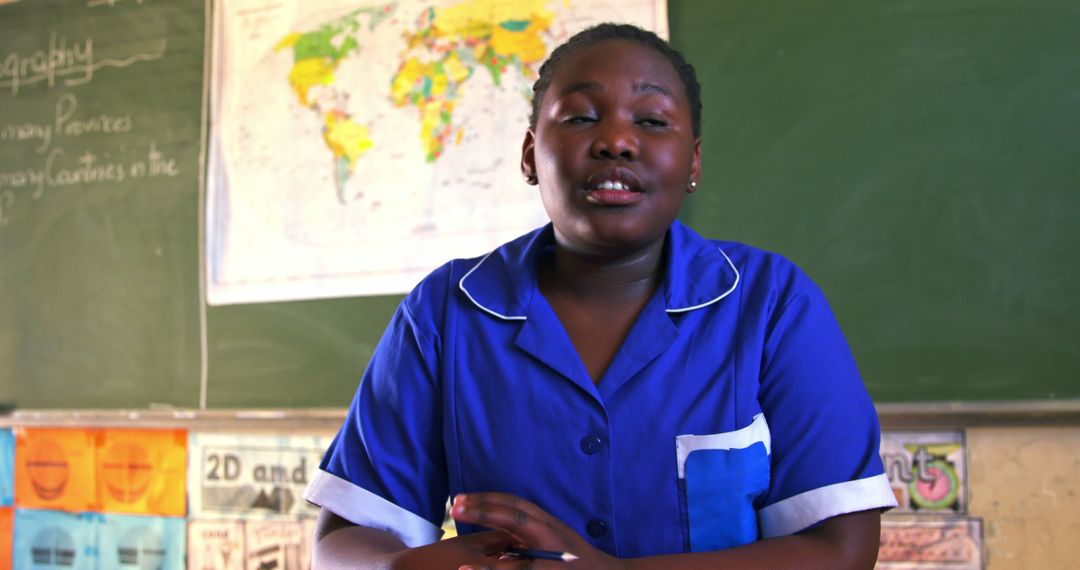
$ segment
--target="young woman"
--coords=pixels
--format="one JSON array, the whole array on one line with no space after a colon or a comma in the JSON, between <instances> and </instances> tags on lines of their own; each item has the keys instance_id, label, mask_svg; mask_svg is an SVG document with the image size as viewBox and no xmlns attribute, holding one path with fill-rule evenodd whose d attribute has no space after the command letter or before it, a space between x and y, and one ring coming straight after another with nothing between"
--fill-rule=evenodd
<instances>
[{"instance_id":1,"label":"young woman","mask_svg":"<svg viewBox=\"0 0 1080 570\"><path fill-rule=\"evenodd\" d=\"M585 30L554 51L534 87L533 116L522 147L521 173L538 191L552 223L477 259L452 261L429 276L402 302L364 375L349 414L305 497L322 507L314 559L317 568L840 568L873 568L877 551L881 509L896 505L878 455L878 421L838 327L819 289L786 259L739 244L706 240L675 220L685 195L695 190L700 176L700 90L692 67L664 41L636 27L608 24ZM512 546L567 552L577 558L569 562L536 561L506 554ZM448 495L461 536L440 542L438 527Z\"/></svg>"}]
</instances>

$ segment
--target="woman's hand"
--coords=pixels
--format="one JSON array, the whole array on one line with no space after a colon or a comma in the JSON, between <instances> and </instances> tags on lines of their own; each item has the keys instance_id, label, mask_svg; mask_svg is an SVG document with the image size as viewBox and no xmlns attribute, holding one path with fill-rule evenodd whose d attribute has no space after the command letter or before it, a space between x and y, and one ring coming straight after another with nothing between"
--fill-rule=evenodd
<instances>
[{"instance_id":1,"label":"woman's hand","mask_svg":"<svg viewBox=\"0 0 1080 570\"><path fill-rule=\"evenodd\" d=\"M623 565L619 560L595 548L576 532L564 523L534 504L514 495L502 493L472 493L455 496L450 512L454 520L506 532L514 539L512 546L571 553L579 558L568 563L537 560L524 560L509 556L485 562L463 565L461 570L558 569L623 570Z\"/></svg>"},{"instance_id":2,"label":"woman's hand","mask_svg":"<svg viewBox=\"0 0 1080 570\"><path fill-rule=\"evenodd\" d=\"M427 570L440 569L455 570L462 566L472 566L483 567L487 564L497 562L500 556L511 546L518 542L506 532L494 530L461 536L439 541L425 546L404 550L395 556L390 566L391 570Z\"/></svg>"}]
</instances>

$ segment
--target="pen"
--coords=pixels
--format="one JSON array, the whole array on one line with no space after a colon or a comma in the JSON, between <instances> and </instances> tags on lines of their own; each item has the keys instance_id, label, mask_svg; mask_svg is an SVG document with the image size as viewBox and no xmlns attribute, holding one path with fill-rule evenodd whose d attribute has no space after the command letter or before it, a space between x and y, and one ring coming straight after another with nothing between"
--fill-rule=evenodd
<instances>
[{"instance_id":1,"label":"pen","mask_svg":"<svg viewBox=\"0 0 1080 570\"><path fill-rule=\"evenodd\" d=\"M512 547L506 549L505 553L517 556L522 558L570 562L579 558L575 555L570 553L526 548Z\"/></svg>"}]
</instances>

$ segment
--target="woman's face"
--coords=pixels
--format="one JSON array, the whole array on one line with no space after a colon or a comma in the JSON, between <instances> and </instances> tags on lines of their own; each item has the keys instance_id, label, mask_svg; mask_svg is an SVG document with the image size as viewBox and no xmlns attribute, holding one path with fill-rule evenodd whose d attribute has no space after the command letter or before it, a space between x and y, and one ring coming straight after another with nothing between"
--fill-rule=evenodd
<instances>
[{"instance_id":1,"label":"woman's face","mask_svg":"<svg viewBox=\"0 0 1080 570\"><path fill-rule=\"evenodd\" d=\"M534 131L527 132L523 146L522 169L526 175L535 174L544 206L554 226L560 245L587 255L616 255L636 252L662 238L678 213L684 194L698 177L700 166L700 140L693 136L690 105L677 72L664 56L633 41L609 40L580 49L559 63L541 103Z\"/></svg>"}]
</instances>

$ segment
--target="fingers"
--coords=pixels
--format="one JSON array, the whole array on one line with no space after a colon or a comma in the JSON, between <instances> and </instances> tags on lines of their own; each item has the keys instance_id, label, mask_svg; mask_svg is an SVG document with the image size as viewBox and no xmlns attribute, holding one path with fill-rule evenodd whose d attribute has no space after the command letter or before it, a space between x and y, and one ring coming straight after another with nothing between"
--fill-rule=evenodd
<instances>
[{"instance_id":1,"label":"fingers","mask_svg":"<svg viewBox=\"0 0 1080 570\"><path fill-rule=\"evenodd\" d=\"M547 561L512 559L504 559L481 565L463 565L457 570L557 570L566 566Z\"/></svg>"},{"instance_id":2,"label":"fingers","mask_svg":"<svg viewBox=\"0 0 1080 570\"><path fill-rule=\"evenodd\" d=\"M485 556L496 556L503 553L510 547L516 545L518 541L510 534L502 530L493 530L458 536L459 539L468 543Z\"/></svg>"},{"instance_id":3,"label":"fingers","mask_svg":"<svg viewBox=\"0 0 1080 570\"><path fill-rule=\"evenodd\" d=\"M537 548L564 550L574 543L573 538L578 536L562 522L536 505L517 496L503 493L475 493L456 496L451 508L451 514L455 520L494 529L501 529L511 534L524 544Z\"/></svg>"}]
</instances>

